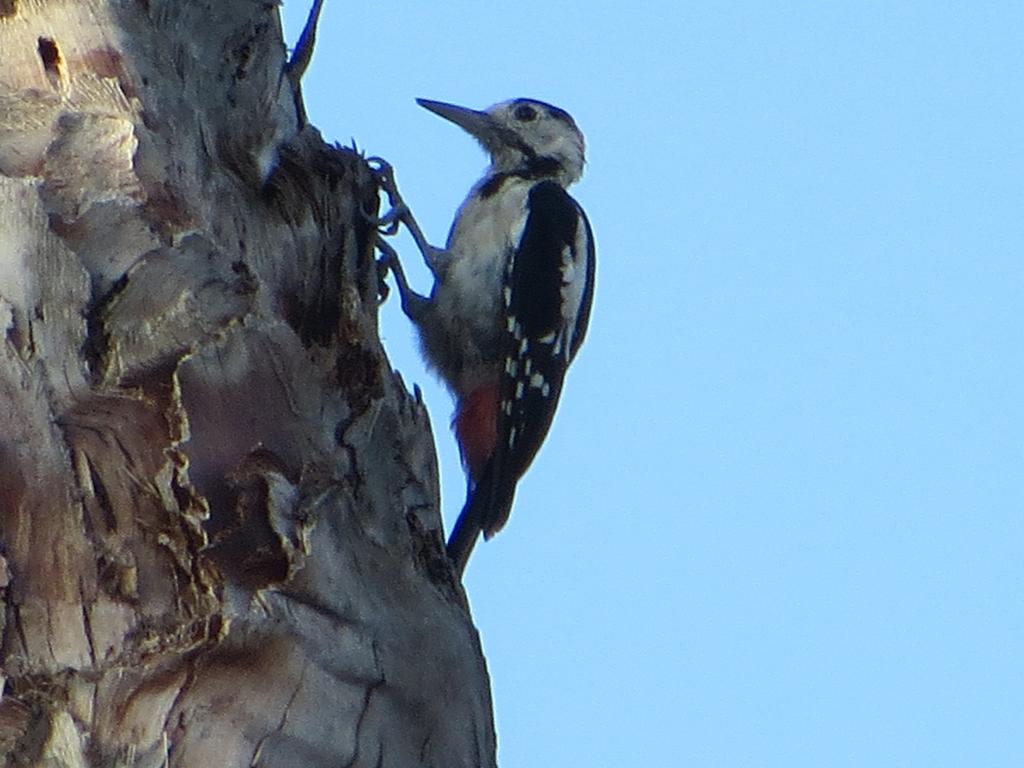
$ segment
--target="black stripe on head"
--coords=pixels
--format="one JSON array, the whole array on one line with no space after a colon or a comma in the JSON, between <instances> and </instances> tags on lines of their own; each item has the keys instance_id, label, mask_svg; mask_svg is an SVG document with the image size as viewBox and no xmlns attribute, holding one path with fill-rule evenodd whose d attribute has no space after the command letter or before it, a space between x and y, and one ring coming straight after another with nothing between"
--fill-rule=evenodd
<instances>
[{"instance_id":1,"label":"black stripe on head","mask_svg":"<svg viewBox=\"0 0 1024 768\"><path fill-rule=\"evenodd\" d=\"M550 116L578 130L575 121L568 112L556 106L540 100L529 98L521 98L514 101L515 106L522 104L528 104L544 110Z\"/></svg>"},{"instance_id":2,"label":"black stripe on head","mask_svg":"<svg viewBox=\"0 0 1024 768\"><path fill-rule=\"evenodd\" d=\"M576 127L575 122L568 112L552 105L546 105L550 115L556 119L574 128Z\"/></svg>"}]
</instances>

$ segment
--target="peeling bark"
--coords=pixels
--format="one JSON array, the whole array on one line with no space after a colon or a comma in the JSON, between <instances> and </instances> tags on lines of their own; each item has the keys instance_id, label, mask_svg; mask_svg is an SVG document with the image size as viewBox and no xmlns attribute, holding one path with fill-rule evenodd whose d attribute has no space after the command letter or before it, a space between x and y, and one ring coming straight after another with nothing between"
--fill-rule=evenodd
<instances>
[{"instance_id":1,"label":"peeling bark","mask_svg":"<svg viewBox=\"0 0 1024 768\"><path fill-rule=\"evenodd\" d=\"M10 766L491 766L495 748L487 674L465 599L444 558L433 442L425 409L390 368L378 340L374 230L361 211L377 209L376 182L357 153L328 146L304 120L273 3L85 0L0 0L0 411L0 580L3 694L0 700L0 757Z\"/></svg>"}]
</instances>

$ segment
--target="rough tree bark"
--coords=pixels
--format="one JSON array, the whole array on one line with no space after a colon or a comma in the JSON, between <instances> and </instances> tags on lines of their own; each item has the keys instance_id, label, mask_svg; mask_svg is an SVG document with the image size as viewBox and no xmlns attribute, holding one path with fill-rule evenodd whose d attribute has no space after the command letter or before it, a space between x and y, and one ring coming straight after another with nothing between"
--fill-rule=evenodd
<instances>
[{"instance_id":1,"label":"rough tree bark","mask_svg":"<svg viewBox=\"0 0 1024 768\"><path fill-rule=\"evenodd\" d=\"M0 701L0 763L14 766L491 766L496 759L489 686L475 630L443 554L433 442L425 410L390 368L377 338L373 229L359 209L377 210L376 183L361 156L326 145L302 119L301 101L289 76L276 3L250 0L0 0L0 577L3 695Z\"/></svg>"}]
</instances>

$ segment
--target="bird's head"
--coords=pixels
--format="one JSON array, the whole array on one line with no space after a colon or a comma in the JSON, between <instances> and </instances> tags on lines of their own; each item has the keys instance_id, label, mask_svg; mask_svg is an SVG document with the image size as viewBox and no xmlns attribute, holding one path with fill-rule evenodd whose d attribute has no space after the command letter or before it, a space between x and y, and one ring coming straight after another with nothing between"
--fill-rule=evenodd
<instances>
[{"instance_id":1,"label":"bird's head","mask_svg":"<svg viewBox=\"0 0 1024 768\"><path fill-rule=\"evenodd\" d=\"M583 172L585 148L584 138L570 115L558 107L532 99L520 98L502 102L482 111L424 99L417 100L421 106L458 125L479 140L491 157L493 170L500 173L522 171L558 179L566 187L580 178Z\"/></svg>"}]
</instances>

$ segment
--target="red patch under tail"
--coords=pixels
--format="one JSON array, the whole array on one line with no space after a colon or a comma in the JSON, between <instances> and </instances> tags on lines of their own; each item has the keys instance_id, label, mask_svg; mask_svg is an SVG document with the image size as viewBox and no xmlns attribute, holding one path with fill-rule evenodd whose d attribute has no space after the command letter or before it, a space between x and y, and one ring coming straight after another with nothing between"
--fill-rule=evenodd
<instances>
[{"instance_id":1,"label":"red patch under tail","mask_svg":"<svg viewBox=\"0 0 1024 768\"><path fill-rule=\"evenodd\" d=\"M498 383L481 386L459 401L452 425L458 442L463 463L471 479L478 480L488 460L495 449L497 437Z\"/></svg>"}]
</instances>

